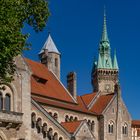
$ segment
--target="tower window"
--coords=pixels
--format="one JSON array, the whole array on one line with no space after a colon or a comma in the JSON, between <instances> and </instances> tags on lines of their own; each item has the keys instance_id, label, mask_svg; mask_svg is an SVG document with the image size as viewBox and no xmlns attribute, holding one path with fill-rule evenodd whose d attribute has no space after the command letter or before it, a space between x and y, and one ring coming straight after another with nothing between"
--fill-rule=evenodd
<instances>
[{"instance_id":1,"label":"tower window","mask_svg":"<svg viewBox=\"0 0 140 140\"><path fill-rule=\"evenodd\" d=\"M6 94L5 99L5 109L6 111L10 111L10 110L11 104L10 106L11 102L11 98L9 94Z\"/></svg>"},{"instance_id":2,"label":"tower window","mask_svg":"<svg viewBox=\"0 0 140 140\"><path fill-rule=\"evenodd\" d=\"M58 60L59 59L55 58L55 66L58 67Z\"/></svg>"}]
</instances>

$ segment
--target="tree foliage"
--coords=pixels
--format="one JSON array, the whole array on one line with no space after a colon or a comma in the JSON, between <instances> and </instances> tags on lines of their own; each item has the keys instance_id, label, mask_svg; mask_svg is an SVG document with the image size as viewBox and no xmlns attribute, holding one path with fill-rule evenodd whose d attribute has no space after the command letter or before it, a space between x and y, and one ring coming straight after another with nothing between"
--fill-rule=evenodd
<instances>
[{"instance_id":1,"label":"tree foliage","mask_svg":"<svg viewBox=\"0 0 140 140\"><path fill-rule=\"evenodd\" d=\"M45 26L49 16L48 2L44 0L0 0L0 82L9 82L11 81L16 68L14 61L14 59L17 55L21 54L24 49L26 49L27 45L26 41L28 37L28 34L23 34L21 30L24 26L26 22L28 24L37 32L42 31Z\"/></svg>"}]
</instances>

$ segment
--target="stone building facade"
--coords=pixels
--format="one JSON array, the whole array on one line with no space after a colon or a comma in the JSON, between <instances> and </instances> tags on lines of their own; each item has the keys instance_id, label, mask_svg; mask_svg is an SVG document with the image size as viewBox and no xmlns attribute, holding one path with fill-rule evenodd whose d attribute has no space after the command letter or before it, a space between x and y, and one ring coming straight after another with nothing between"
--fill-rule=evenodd
<instances>
[{"instance_id":1,"label":"stone building facade","mask_svg":"<svg viewBox=\"0 0 140 140\"><path fill-rule=\"evenodd\" d=\"M40 62L36 62L29 59L18 56L15 61L17 66L17 70L14 77L14 81L8 85L4 83L0 85L0 140L131 140L135 140L134 134L136 129L136 125L131 125L131 117L124 103L121 95L121 91L118 78L119 70L116 54L114 54L113 62L111 56L111 48L107 33L106 20L106 15L104 15L104 21L102 37L100 42L98 59L94 61L92 72L91 81L93 86L93 90L91 93L80 96L77 95L76 84L76 73L70 72L67 77L67 88L60 82L60 54L50 34L39 54Z\"/></svg>"}]
</instances>

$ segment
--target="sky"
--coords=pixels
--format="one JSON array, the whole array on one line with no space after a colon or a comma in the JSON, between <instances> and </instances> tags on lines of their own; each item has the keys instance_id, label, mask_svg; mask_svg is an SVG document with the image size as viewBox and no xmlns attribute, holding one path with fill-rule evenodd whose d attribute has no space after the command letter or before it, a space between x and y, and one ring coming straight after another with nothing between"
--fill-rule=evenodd
<instances>
[{"instance_id":1,"label":"sky","mask_svg":"<svg viewBox=\"0 0 140 140\"><path fill-rule=\"evenodd\" d=\"M61 78L62 82L66 87L66 76L68 72L73 71L77 72L77 91L78 95L81 95L92 92L91 79L91 72L93 60L96 55L97 58L98 54L99 42L102 34L103 18L104 4L106 8L108 34L110 42L112 54L115 48L116 49L118 62L119 66L119 73L122 95L124 101L133 119L140 119L140 42L140 0L76 0L49 0L49 6L51 14L48 22L46 27L43 32L35 33L31 28L26 25L23 31L26 33L30 32L30 36L28 42L32 43L31 51L25 51L24 56L36 61L38 61L38 53L43 46L48 36L49 31L58 49L61 53Z\"/></svg>"}]
</instances>

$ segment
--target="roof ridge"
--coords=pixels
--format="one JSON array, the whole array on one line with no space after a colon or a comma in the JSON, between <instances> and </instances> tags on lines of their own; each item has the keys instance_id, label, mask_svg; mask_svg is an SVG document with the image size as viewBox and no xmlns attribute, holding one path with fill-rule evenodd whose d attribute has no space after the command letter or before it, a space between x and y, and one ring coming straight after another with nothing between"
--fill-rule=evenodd
<instances>
[{"instance_id":1,"label":"roof ridge","mask_svg":"<svg viewBox=\"0 0 140 140\"><path fill-rule=\"evenodd\" d=\"M48 71L51 72L58 81L60 84L65 90L74 102L77 103L77 102L74 98L70 93L68 90L63 84L59 78L58 80L58 78L52 71Z\"/></svg>"},{"instance_id":2,"label":"roof ridge","mask_svg":"<svg viewBox=\"0 0 140 140\"><path fill-rule=\"evenodd\" d=\"M82 101L82 102L86 108L87 109L89 108L87 106L83 100L82 96L80 96L80 97Z\"/></svg>"},{"instance_id":3,"label":"roof ridge","mask_svg":"<svg viewBox=\"0 0 140 140\"><path fill-rule=\"evenodd\" d=\"M96 93L96 94L91 101L87 107L89 108L87 109L91 109L91 108L95 103L97 100L101 95L100 96L100 91Z\"/></svg>"}]
</instances>

